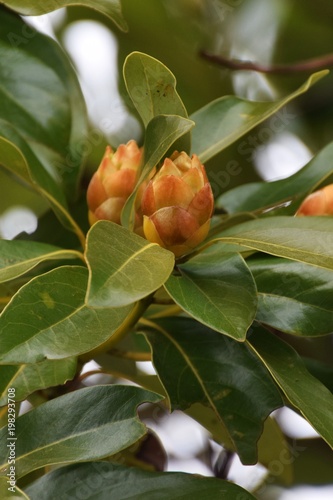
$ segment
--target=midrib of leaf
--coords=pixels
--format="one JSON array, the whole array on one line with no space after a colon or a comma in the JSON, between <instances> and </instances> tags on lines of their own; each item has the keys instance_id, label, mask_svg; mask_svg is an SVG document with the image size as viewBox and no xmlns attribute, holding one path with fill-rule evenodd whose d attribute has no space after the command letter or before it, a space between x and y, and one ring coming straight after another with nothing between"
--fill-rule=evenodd
<instances>
[{"instance_id":1,"label":"midrib of leaf","mask_svg":"<svg viewBox=\"0 0 333 500\"><path fill-rule=\"evenodd\" d=\"M237 138L241 136L255 126L263 122L281 108L300 95L306 92L310 87L324 76L325 76L330 72L327 70L323 70L313 75L297 90L285 98L274 103L268 110L261 114L259 120L255 115L251 121L251 125L249 127L249 123L239 126L237 133ZM216 144L203 151L199 156L200 159L203 163L215 155ZM217 143L222 146L225 142L225 148L231 143L230 138L234 137L235 133L233 132ZM238 102L242 102L241 98L234 97ZM268 102L263 102L259 104L271 104ZM212 102L206 106L208 108ZM226 97L221 99L228 99Z\"/></svg>"},{"instance_id":2,"label":"midrib of leaf","mask_svg":"<svg viewBox=\"0 0 333 500\"><path fill-rule=\"evenodd\" d=\"M282 257L286 257L299 262L306 262L317 267L333 270L333 258L323 253L310 252L310 251L271 242L267 242L260 240L253 239L242 236L239 237L235 236L224 236L211 241L211 243L220 241L226 243L236 243L259 251L263 251L269 254ZM325 257L326 266L324 262L314 263L313 260L316 257ZM304 260L300 256L309 257ZM306 232L305 228L302 232ZM323 234L319 231L320 234ZM327 264L330 263L330 266Z\"/></svg>"},{"instance_id":3,"label":"midrib of leaf","mask_svg":"<svg viewBox=\"0 0 333 500\"><path fill-rule=\"evenodd\" d=\"M224 314L204 292L196 283L196 282L191 279L186 272L184 274L186 279L191 282L198 291L199 291L200 295L203 295L214 308L217 313L222 315L230 326L232 330L232 331L236 333L238 338L237 330L236 330L231 322ZM212 326L210 324L206 323L208 326Z\"/></svg>"},{"instance_id":4,"label":"midrib of leaf","mask_svg":"<svg viewBox=\"0 0 333 500\"><path fill-rule=\"evenodd\" d=\"M63 205L59 203L57 199L55 198L49 193L39 186L38 186L37 190L57 208L65 218L68 222L70 227L74 232L77 236L81 244L82 248L85 248L85 236L83 232L76 222L69 213ZM36 186L34 185L34 186L36 190Z\"/></svg>"},{"instance_id":5,"label":"midrib of leaf","mask_svg":"<svg viewBox=\"0 0 333 500\"><path fill-rule=\"evenodd\" d=\"M40 452L54 446L60 445L67 442L68 443L73 440L75 441L77 438L93 433L108 427L113 424L118 424L120 423L125 424L132 421L136 422L144 430L144 425L134 417L124 419L118 420L112 420L104 424L99 425L90 429L72 434L56 441L53 441L45 445L30 451L16 458L16 462L19 466L21 460L27 459L28 457ZM61 461L51 462L53 463L65 463L63 460ZM4 467L6 463L2 464Z\"/></svg>"},{"instance_id":6,"label":"midrib of leaf","mask_svg":"<svg viewBox=\"0 0 333 500\"><path fill-rule=\"evenodd\" d=\"M20 155L20 158L23 163L25 170L23 173L20 165L20 171L15 170L14 174L25 182L26 182L37 192L46 198L61 214L66 220L68 224L67 228L70 228L77 236L83 248L85 248L85 237L81 229L75 221L71 216L67 210L67 207L63 206L54 196L39 185L34 179L32 175L28 164L25 156L19 147L15 144L9 140L1 136L0 141L4 141ZM53 182L53 178L50 175L50 177ZM4 167L10 170L11 171L8 167Z\"/></svg>"},{"instance_id":7,"label":"midrib of leaf","mask_svg":"<svg viewBox=\"0 0 333 500\"><path fill-rule=\"evenodd\" d=\"M59 250L44 254L21 261L12 265L7 265L4 267L0 267L0 275L5 270L13 270L13 269L21 267L23 265L28 265L29 263L33 264L35 261L37 265L38 264L40 260L41 262L45 260L53 260L53 258L57 258L57 254L61 254L62 255L66 254L75 256L81 259L82 261L83 256L79 251L73 250L69 250L63 249L65 250ZM64 257L60 257L61 260Z\"/></svg>"},{"instance_id":8,"label":"midrib of leaf","mask_svg":"<svg viewBox=\"0 0 333 500\"><path fill-rule=\"evenodd\" d=\"M288 100L282 101L265 112L261 114L260 119L259 119L254 115L247 123L242 125L238 127L237 132L237 137L243 135L247 131L264 121L295 97L293 93ZM204 163L214 156L215 156L216 144L214 144L199 154L199 159ZM232 132L217 143L222 147L224 143L226 148L231 143L230 138L234 137L235 133L236 132ZM234 99L239 103L243 101L235 97ZM225 96L224 100L228 99Z\"/></svg>"},{"instance_id":9,"label":"midrib of leaf","mask_svg":"<svg viewBox=\"0 0 333 500\"><path fill-rule=\"evenodd\" d=\"M314 304L310 302L306 302L303 300L298 299L294 297L289 297L287 296L264 292L258 292L258 295L265 297L274 298L276 298L280 300L284 300L288 302L293 302L297 304L303 304L304 306L313 308L319 311L322 311L328 313L332 313L332 309L325 309L324 307Z\"/></svg>"},{"instance_id":10,"label":"midrib of leaf","mask_svg":"<svg viewBox=\"0 0 333 500\"><path fill-rule=\"evenodd\" d=\"M153 116L155 115L155 110L154 108L152 94L150 90L149 80L147 71L145 66L142 62L142 57L140 57L140 61L141 65L142 66L146 81L146 85L149 90L148 97L150 101L150 111Z\"/></svg>"},{"instance_id":11,"label":"midrib of leaf","mask_svg":"<svg viewBox=\"0 0 333 500\"><path fill-rule=\"evenodd\" d=\"M123 262L120 267L117 268L113 274L109 276L109 278L105 281L103 285L99 287L99 291L108 288L109 284L114 280L117 275L122 273L123 269L134 259L143 252L152 247L158 247L158 245L154 243L149 243L142 248L138 250ZM90 274L87 289L87 296L89 295L91 286L91 280L92 278Z\"/></svg>"},{"instance_id":12,"label":"midrib of leaf","mask_svg":"<svg viewBox=\"0 0 333 500\"><path fill-rule=\"evenodd\" d=\"M12 353L11 352L16 350L19 347L21 347L27 344L27 348L29 348L29 343L34 339L40 335L47 333L47 329L48 330L53 333L54 333L54 328L59 325L63 322L68 320L69 321L80 311L85 308L87 307L84 303L79 307L77 308L71 313L64 318L57 322L49 326L45 329L41 330L38 331L23 342L17 344L12 348L8 351L7 350L6 354ZM36 279L39 277L35 278ZM68 304L63 304L66 305Z\"/></svg>"},{"instance_id":13,"label":"midrib of leaf","mask_svg":"<svg viewBox=\"0 0 333 500\"><path fill-rule=\"evenodd\" d=\"M145 323L151 325L155 329L159 331L168 338L168 339L176 348L192 371L200 385L204 394L215 413L218 419L223 425L226 429L226 427L214 403L206 389L204 382L200 376L196 369L186 354L181 348L177 342L170 336L166 330L152 322L146 320ZM172 405L168 392L165 387L157 372L157 375L167 395L167 400L168 398L170 409ZM227 431L230 438L234 446L234 449L238 449L232 437L228 431Z\"/></svg>"},{"instance_id":14,"label":"midrib of leaf","mask_svg":"<svg viewBox=\"0 0 333 500\"><path fill-rule=\"evenodd\" d=\"M247 344L255 354L260 359L267 369L276 383L281 389L289 400L301 413L304 417L314 428L328 444L333 449L333 440L326 436L324 436L321 430L323 426L317 424L321 422L321 418L317 415L320 413L326 417L333 414L333 403L330 399L330 404L331 408L326 412L322 411L322 408L326 405L317 405L315 410L314 408L310 419L308 416L308 411L302 407L302 399L293 388L294 379L291 377L283 376L281 377L271 365L266 360L251 343L250 341L246 341ZM288 380L288 387L286 388L285 380ZM315 418L311 418L311 417L315 416Z\"/></svg>"},{"instance_id":15,"label":"midrib of leaf","mask_svg":"<svg viewBox=\"0 0 333 500\"><path fill-rule=\"evenodd\" d=\"M10 380L6 387L5 387L3 392L0 396L1 397L8 392L7 391L7 390L10 386L11 388L12 383L21 373L24 369L26 365L24 364L20 364L22 365L18 365L17 364L18 368L14 375ZM27 386L26 380L25 383Z\"/></svg>"}]
</instances>

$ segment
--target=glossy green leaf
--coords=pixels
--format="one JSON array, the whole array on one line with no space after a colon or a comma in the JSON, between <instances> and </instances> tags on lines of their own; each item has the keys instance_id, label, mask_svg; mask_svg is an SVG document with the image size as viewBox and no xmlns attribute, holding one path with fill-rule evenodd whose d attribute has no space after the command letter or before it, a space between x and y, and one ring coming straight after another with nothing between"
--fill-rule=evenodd
<instances>
[{"instance_id":1,"label":"glossy green leaf","mask_svg":"<svg viewBox=\"0 0 333 500\"><path fill-rule=\"evenodd\" d=\"M229 213L258 210L276 206L295 200L297 206L293 205L295 210L302 200L310 191L315 190L317 186L333 173L333 143L330 143L323 149L305 166L300 170L287 178L271 182L261 182L246 184L228 191L217 199L217 207L224 207Z\"/></svg>"},{"instance_id":2,"label":"glossy green leaf","mask_svg":"<svg viewBox=\"0 0 333 500\"><path fill-rule=\"evenodd\" d=\"M78 390L47 402L21 416L16 419L16 468L17 478L25 475L31 471L47 465L77 462L99 459L119 452L138 440L146 433L146 429L136 416L136 407L145 402L156 403L162 398L158 395L134 386L114 386L95 386ZM7 466L7 450L3 447L0 451L0 470ZM0 432L0 439L7 439L7 428L2 428Z\"/></svg>"},{"instance_id":3,"label":"glossy green leaf","mask_svg":"<svg viewBox=\"0 0 333 500\"><path fill-rule=\"evenodd\" d=\"M283 259L262 257L258 259L249 260L248 264L253 275L258 289L258 302L257 321L269 325L281 331L302 336L320 336L333 332L333 271L318 268L298 262Z\"/></svg>"},{"instance_id":4,"label":"glossy green leaf","mask_svg":"<svg viewBox=\"0 0 333 500\"><path fill-rule=\"evenodd\" d=\"M0 367L0 406L7 405L7 391L9 387L15 388L15 399L17 402L25 399L31 394L37 390L64 384L67 380L71 380L75 376L77 362L76 358L68 358L59 360L47 360L43 362L35 364L9 365Z\"/></svg>"},{"instance_id":5,"label":"glossy green leaf","mask_svg":"<svg viewBox=\"0 0 333 500\"><path fill-rule=\"evenodd\" d=\"M255 250L273 255L310 264L318 267L333 270L333 218L324 216L320 217L297 217L279 216L279 217L259 219L240 224L216 235L216 241L221 241L223 243L236 244Z\"/></svg>"},{"instance_id":6,"label":"glossy green leaf","mask_svg":"<svg viewBox=\"0 0 333 500\"><path fill-rule=\"evenodd\" d=\"M182 500L189 498L196 500L254 500L254 496L239 486L223 480L178 472L163 473L146 471L137 468L104 462L94 462L64 467L51 472L28 487L26 491L31 500L42 500L47 499L52 500L76 498L83 492L86 500L138 500Z\"/></svg>"},{"instance_id":7,"label":"glossy green leaf","mask_svg":"<svg viewBox=\"0 0 333 500\"><path fill-rule=\"evenodd\" d=\"M176 115L158 115L151 120L148 124L145 136L144 151L143 168L138 181L136 187L126 203L121 214L121 219L122 225L131 229L134 227L134 206L138 190L141 184L148 176L153 169L160 161L177 139L183 136L191 130L194 125L194 122Z\"/></svg>"},{"instance_id":8,"label":"glossy green leaf","mask_svg":"<svg viewBox=\"0 0 333 500\"><path fill-rule=\"evenodd\" d=\"M0 118L2 122L0 134L16 145L25 157L34 179L47 193L53 181L53 192L58 187L58 199L63 186L72 199L75 195L87 139L87 121L84 101L76 75L67 57L56 42L27 25L20 17L2 8L0 24L0 82ZM29 157L22 148L22 144L29 148ZM60 2L54 2L58 8Z\"/></svg>"},{"instance_id":9,"label":"glossy green leaf","mask_svg":"<svg viewBox=\"0 0 333 500\"><path fill-rule=\"evenodd\" d=\"M72 357L90 351L107 340L125 320L132 309L132 306L114 309L110 308L97 310L86 306L84 301L88 279L88 272L86 268L78 266L62 266L33 279L21 288L2 312L0 316L0 364L15 364L36 363L49 359L56 359Z\"/></svg>"},{"instance_id":10,"label":"glossy green leaf","mask_svg":"<svg viewBox=\"0 0 333 500\"><path fill-rule=\"evenodd\" d=\"M248 343L265 365L287 398L302 414L327 443L333 448L333 394L317 379L310 374L306 369L302 360L295 350L286 343L269 332L259 328L257 328L249 338Z\"/></svg>"},{"instance_id":11,"label":"glossy green leaf","mask_svg":"<svg viewBox=\"0 0 333 500\"><path fill-rule=\"evenodd\" d=\"M156 59L146 54L139 52L133 52L126 58L123 69L123 75L128 93L131 98L133 103L140 115L145 126L147 126L151 119L158 115L170 114L177 115L187 118L187 111L179 95L176 90L176 78L168 68L162 63Z\"/></svg>"},{"instance_id":12,"label":"glossy green leaf","mask_svg":"<svg viewBox=\"0 0 333 500\"><path fill-rule=\"evenodd\" d=\"M75 259L82 258L82 254L73 250L66 250L55 246L37 242L14 240L0 240L0 282L4 282L18 277L32 269L42 262L50 260L56 260Z\"/></svg>"},{"instance_id":13,"label":"glossy green leaf","mask_svg":"<svg viewBox=\"0 0 333 500\"><path fill-rule=\"evenodd\" d=\"M256 126L274 114L291 101L306 91L319 80L329 73L325 70L314 74L296 91L281 100L273 102L258 102L245 100L235 96L225 96L208 104L189 117L195 121L196 125L193 131L192 140L192 149L200 158L202 162L206 162L211 158L244 135Z\"/></svg>"},{"instance_id":14,"label":"glossy green leaf","mask_svg":"<svg viewBox=\"0 0 333 500\"><path fill-rule=\"evenodd\" d=\"M150 328L145 326L144 331L152 348L153 362L159 377L167 392L172 409L185 409L198 402L209 406L228 431L231 439L243 463L255 463L257 456L256 444L262 432L265 419L274 409L282 405L280 394L267 371L255 358L246 345L234 341L190 319L180 317L156 321Z\"/></svg>"},{"instance_id":15,"label":"glossy green leaf","mask_svg":"<svg viewBox=\"0 0 333 500\"><path fill-rule=\"evenodd\" d=\"M33 15L40 15L48 13L58 9L73 5L75 6L80 5L84 7L89 7L102 13L114 21L118 27L125 31L127 30L127 26L122 16L120 0L47 0L49 1L41 0L35 0L29 3L25 0L0 0L0 4L3 4L13 10L14 10L20 14L28 16Z\"/></svg>"},{"instance_id":16,"label":"glossy green leaf","mask_svg":"<svg viewBox=\"0 0 333 500\"><path fill-rule=\"evenodd\" d=\"M212 251L201 253L184 264L177 265L177 273L171 275L164 286L178 305L200 322L237 340L245 340L247 330L253 322L256 312L257 301L256 288L252 275L242 257L238 254L228 254L222 253L216 244Z\"/></svg>"},{"instance_id":17,"label":"glossy green leaf","mask_svg":"<svg viewBox=\"0 0 333 500\"><path fill-rule=\"evenodd\" d=\"M90 271L86 302L89 307L118 307L125 306L141 299L158 289L167 279L172 271L174 264L174 255L156 244L150 242L118 225L108 221L100 221L93 225L88 234L86 256Z\"/></svg>"}]
</instances>

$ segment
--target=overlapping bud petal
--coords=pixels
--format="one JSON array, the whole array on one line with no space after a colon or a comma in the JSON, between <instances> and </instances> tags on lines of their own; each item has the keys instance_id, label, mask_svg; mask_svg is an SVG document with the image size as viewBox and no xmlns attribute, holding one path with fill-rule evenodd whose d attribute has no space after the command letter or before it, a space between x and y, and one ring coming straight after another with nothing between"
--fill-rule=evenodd
<instances>
[{"instance_id":1,"label":"overlapping bud petal","mask_svg":"<svg viewBox=\"0 0 333 500\"><path fill-rule=\"evenodd\" d=\"M301 205L296 214L297 216L326 215L333 215L333 184L330 184L321 189L314 192L307 196Z\"/></svg>"},{"instance_id":2,"label":"overlapping bud petal","mask_svg":"<svg viewBox=\"0 0 333 500\"><path fill-rule=\"evenodd\" d=\"M87 194L87 201L89 210L88 217L91 225L101 219L108 220L120 224L120 218L122 209L126 201L133 191L137 181L137 172L142 160L142 148L139 148L135 140L131 140L126 144L119 145L115 153L109 145L97 170L94 174L88 187ZM140 225L140 214L137 212L137 225Z\"/></svg>"},{"instance_id":3,"label":"overlapping bud petal","mask_svg":"<svg viewBox=\"0 0 333 500\"><path fill-rule=\"evenodd\" d=\"M154 242L171 251L178 257L190 251L205 239L209 230L211 217L214 206L213 194L204 168L196 154L191 158L184 152L180 153L176 151L170 158L166 158L161 168L149 182L143 193L141 206L144 217L143 228L145 236L149 241Z\"/></svg>"}]
</instances>

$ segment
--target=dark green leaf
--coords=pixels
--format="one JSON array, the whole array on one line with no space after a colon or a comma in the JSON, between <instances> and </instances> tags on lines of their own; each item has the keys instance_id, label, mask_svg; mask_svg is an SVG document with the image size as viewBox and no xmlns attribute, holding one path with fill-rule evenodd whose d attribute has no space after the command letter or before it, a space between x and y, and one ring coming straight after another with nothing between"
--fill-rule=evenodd
<instances>
[{"instance_id":1,"label":"dark green leaf","mask_svg":"<svg viewBox=\"0 0 333 500\"><path fill-rule=\"evenodd\" d=\"M327 443L333 448L333 394L317 379L312 376L306 369L302 360L295 350L286 343L269 332L257 327L249 339L249 344L269 370L274 379L288 399L302 414Z\"/></svg>"},{"instance_id":2,"label":"dark green leaf","mask_svg":"<svg viewBox=\"0 0 333 500\"><path fill-rule=\"evenodd\" d=\"M190 498L194 500L255 500L253 496L242 488L229 482L214 478L210 478L178 472L162 473L150 472L135 468L106 462L95 462L64 467L48 474L27 488L26 492L32 500L57 500L61 498L65 500L73 499L83 494L86 500L148 500L184 500Z\"/></svg>"},{"instance_id":3,"label":"dark green leaf","mask_svg":"<svg viewBox=\"0 0 333 500\"><path fill-rule=\"evenodd\" d=\"M86 256L90 272L89 282L86 301L89 307L119 307L128 305L148 295L160 287L167 279L172 271L174 264L174 255L156 244L151 243L139 236L118 225L108 221L100 221L93 225L88 234Z\"/></svg>"},{"instance_id":4,"label":"dark green leaf","mask_svg":"<svg viewBox=\"0 0 333 500\"><path fill-rule=\"evenodd\" d=\"M298 262L275 258L262 257L258 259L249 260L248 264L257 284L259 301L257 315L257 320L284 332L304 336L320 336L333 332L333 271L318 268Z\"/></svg>"},{"instance_id":5,"label":"dark green leaf","mask_svg":"<svg viewBox=\"0 0 333 500\"><path fill-rule=\"evenodd\" d=\"M215 236L217 242L218 238L223 243L236 244L273 255L290 259L331 270L333 269L333 218L324 216L320 217L295 217L282 216L278 217L259 219L240 224L232 228L222 232Z\"/></svg>"},{"instance_id":6,"label":"dark green leaf","mask_svg":"<svg viewBox=\"0 0 333 500\"><path fill-rule=\"evenodd\" d=\"M147 338L152 348L153 362L159 377L166 390L173 409L185 409L196 403L201 403L209 406L228 431L231 439L244 464L254 463L257 458L256 444L262 432L265 419L274 409L282 405L281 397L269 374L245 345L228 338L192 320L185 318L170 318L153 322L151 329L144 327Z\"/></svg>"},{"instance_id":7,"label":"dark green leaf","mask_svg":"<svg viewBox=\"0 0 333 500\"><path fill-rule=\"evenodd\" d=\"M9 365L0 367L0 406L7 405L7 393L8 387L15 388L15 398L16 402L24 400L28 396L37 390L64 384L67 380L71 380L75 376L77 362L76 358L68 358L59 360L49 360L36 364Z\"/></svg>"},{"instance_id":8,"label":"dark green leaf","mask_svg":"<svg viewBox=\"0 0 333 500\"><path fill-rule=\"evenodd\" d=\"M223 207L230 213L246 211L253 211L276 205L282 204L294 199L297 203L295 210L305 196L333 173L333 143L330 143L312 159L309 163L296 173L287 178L271 182L264 182L252 183L240 186L227 192L218 198L217 203L217 207Z\"/></svg>"},{"instance_id":9,"label":"dark green leaf","mask_svg":"<svg viewBox=\"0 0 333 500\"><path fill-rule=\"evenodd\" d=\"M78 266L62 266L33 279L21 288L2 312L0 316L0 364L14 364L37 363L46 359L55 359L66 358L84 353L93 349L107 340L126 319L132 310L132 306L113 309L94 309L86 306L84 302L88 278L88 272L86 268Z\"/></svg>"},{"instance_id":10,"label":"dark green leaf","mask_svg":"<svg viewBox=\"0 0 333 500\"><path fill-rule=\"evenodd\" d=\"M82 258L82 254L73 250L67 250L51 245L36 242L13 240L0 240L0 282L4 282L16 278L29 271L42 262L49 260L57 260Z\"/></svg>"},{"instance_id":11,"label":"dark green leaf","mask_svg":"<svg viewBox=\"0 0 333 500\"><path fill-rule=\"evenodd\" d=\"M49 1L41 0L35 0L27 4L26 0L2 0L1 3L21 14L29 16L30 15L41 15L64 7L80 5L94 9L106 15L120 28L125 31L127 30L127 26L122 16L120 0L47 0Z\"/></svg>"},{"instance_id":12,"label":"dark green leaf","mask_svg":"<svg viewBox=\"0 0 333 500\"><path fill-rule=\"evenodd\" d=\"M53 464L62 464L99 459L119 452L138 440L146 433L146 429L136 416L136 407L144 402L157 402L162 398L158 395L134 386L97 386L86 388L70 393L47 402L16 419L15 429L16 437L16 473L18 478L38 468ZM7 451L4 446L0 451L0 469L4 470L7 466ZM0 439L7 439L7 428L0 429Z\"/></svg>"},{"instance_id":13,"label":"dark green leaf","mask_svg":"<svg viewBox=\"0 0 333 500\"><path fill-rule=\"evenodd\" d=\"M275 113L289 102L308 90L314 84L324 76L328 74L327 69L314 74L296 91L281 100L274 102L258 102L245 100L235 96L225 96L210 103L193 114L189 117L194 120L196 125L193 131L192 142L192 149L200 158L202 162L205 162L237 140L252 129Z\"/></svg>"},{"instance_id":14,"label":"dark green leaf","mask_svg":"<svg viewBox=\"0 0 333 500\"><path fill-rule=\"evenodd\" d=\"M44 171L44 182L32 176L47 193L51 179L59 186L64 186L72 199L75 195L87 137L87 121L84 101L76 75L70 62L57 43L25 24L20 17L2 9L0 25L0 118L12 126L37 158ZM34 165L22 149L30 168L35 174L39 167ZM4 2L14 8L27 3L18 1ZM13 142L21 149L20 144L6 134L5 137ZM49 2L38 2L47 10L46 3L52 9ZM56 9L60 7L59 2L55 0ZM45 185L46 176L50 178ZM0 129L0 136L4 131Z\"/></svg>"},{"instance_id":15,"label":"dark green leaf","mask_svg":"<svg viewBox=\"0 0 333 500\"><path fill-rule=\"evenodd\" d=\"M201 253L184 264L176 266L179 274L171 275L166 283L165 287L175 302L194 318L208 326L237 340L245 340L247 330L253 322L255 316L257 303L256 287L252 276L245 262L239 254L226 254L219 251L219 247L215 246L211 251Z\"/></svg>"}]
</instances>

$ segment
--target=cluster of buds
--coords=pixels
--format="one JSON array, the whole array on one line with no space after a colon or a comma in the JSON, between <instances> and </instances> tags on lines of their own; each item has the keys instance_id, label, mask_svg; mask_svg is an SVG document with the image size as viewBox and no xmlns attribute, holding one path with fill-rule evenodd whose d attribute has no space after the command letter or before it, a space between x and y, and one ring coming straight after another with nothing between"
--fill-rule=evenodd
<instances>
[{"instance_id":1,"label":"cluster of buds","mask_svg":"<svg viewBox=\"0 0 333 500\"><path fill-rule=\"evenodd\" d=\"M89 210L88 215L90 225L94 224L97 220L108 220L120 224L121 212L128 198L134 190L137 179L137 173L142 161L142 148L139 148L136 141L132 140L125 144L121 144L115 152L107 145L105 153L97 170L94 174L89 184L87 192L87 201ZM142 217L139 212L141 208L137 207L138 211L136 214L136 228L140 227L140 221Z\"/></svg>"},{"instance_id":2,"label":"cluster of buds","mask_svg":"<svg viewBox=\"0 0 333 500\"><path fill-rule=\"evenodd\" d=\"M321 189L314 192L307 196L301 205L296 214L297 216L324 215L333 215L333 184L330 184Z\"/></svg>"},{"instance_id":3,"label":"cluster of buds","mask_svg":"<svg viewBox=\"0 0 333 500\"><path fill-rule=\"evenodd\" d=\"M206 175L204 167L196 155L191 158L184 152L175 152L170 158L166 158L162 166L155 176L151 179L143 193L141 205L144 218L143 225L144 233L147 239L171 250L177 257L189 252L205 239L208 233L214 204L212 191Z\"/></svg>"},{"instance_id":4,"label":"cluster of buds","mask_svg":"<svg viewBox=\"0 0 333 500\"><path fill-rule=\"evenodd\" d=\"M204 168L196 154L191 158L184 152L180 153L176 151L170 158L166 158L162 166L149 181L142 184L139 189L135 208L136 212L136 222L134 230L140 234L143 224L143 234L148 240L161 246L171 251L178 257L189 252L205 239L208 233L214 205L213 193ZM141 163L142 151L133 140L125 145L120 145L115 154L109 146L98 169L92 178L88 188L87 197L89 212L89 220L91 225L99 219L104 219L119 223L122 209L127 199L133 191L137 181L137 174Z\"/></svg>"}]
</instances>

